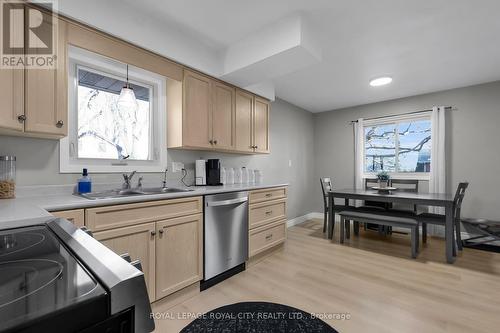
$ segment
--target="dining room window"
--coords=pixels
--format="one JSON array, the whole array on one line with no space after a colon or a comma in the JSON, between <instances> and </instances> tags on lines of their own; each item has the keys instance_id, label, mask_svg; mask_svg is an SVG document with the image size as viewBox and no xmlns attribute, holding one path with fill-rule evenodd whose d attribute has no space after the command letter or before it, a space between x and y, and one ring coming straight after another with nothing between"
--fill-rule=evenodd
<instances>
[{"instance_id":1,"label":"dining room window","mask_svg":"<svg viewBox=\"0 0 500 333\"><path fill-rule=\"evenodd\" d=\"M397 117L386 119L377 119L365 121L364 126L364 171L366 175L373 175L381 171L386 171L392 174L403 175L429 175L431 167L431 151L432 143L430 115L421 116Z\"/></svg>"}]
</instances>

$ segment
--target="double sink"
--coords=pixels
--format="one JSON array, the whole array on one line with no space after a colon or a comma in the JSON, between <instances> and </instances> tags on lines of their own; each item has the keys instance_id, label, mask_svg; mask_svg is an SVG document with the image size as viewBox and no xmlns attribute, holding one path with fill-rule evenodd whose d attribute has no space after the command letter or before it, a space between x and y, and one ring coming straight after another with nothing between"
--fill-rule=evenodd
<instances>
[{"instance_id":1,"label":"double sink","mask_svg":"<svg viewBox=\"0 0 500 333\"><path fill-rule=\"evenodd\" d=\"M95 192L80 194L78 195L91 200L104 199L126 197L133 196L152 195L159 194L174 193L187 192L194 191L191 189L187 189L167 187L155 187L151 188L146 188L124 189L119 189L107 190L99 192Z\"/></svg>"}]
</instances>

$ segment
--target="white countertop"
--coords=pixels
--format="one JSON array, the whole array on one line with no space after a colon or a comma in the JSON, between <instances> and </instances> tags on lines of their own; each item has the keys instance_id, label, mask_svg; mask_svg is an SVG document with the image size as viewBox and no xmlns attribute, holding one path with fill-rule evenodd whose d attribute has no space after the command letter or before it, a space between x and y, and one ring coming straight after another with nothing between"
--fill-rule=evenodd
<instances>
[{"instance_id":1,"label":"white countertop","mask_svg":"<svg viewBox=\"0 0 500 333\"><path fill-rule=\"evenodd\" d=\"M22 196L12 199L0 199L0 229L8 228L26 223L51 216L50 211L67 210L120 204L160 200L196 196L201 196L220 193L251 190L284 186L289 185L285 183L278 184L268 183L261 184L244 184L216 186L191 187L194 191L149 195L144 195L116 198L91 200L72 194L66 186L66 193L61 193L60 187L41 187L36 194L37 190L33 190L33 195L27 196Z\"/></svg>"}]
</instances>

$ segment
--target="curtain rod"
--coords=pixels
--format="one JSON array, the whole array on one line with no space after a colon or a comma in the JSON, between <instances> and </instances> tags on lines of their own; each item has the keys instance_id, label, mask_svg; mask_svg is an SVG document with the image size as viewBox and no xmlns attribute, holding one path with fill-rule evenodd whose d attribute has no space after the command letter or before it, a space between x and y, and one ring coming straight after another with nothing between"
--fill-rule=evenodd
<instances>
[{"instance_id":1,"label":"curtain rod","mask_svg":"<svg viewBox=\"0 0 500 333\"><path fill-rule=\"evenodd\" d=\"M430 112L433 110L431 109L425 109L427 110L422 110L409 112L400 114L387 115L378 117L366 118L363 120L374 120L386 118L399 116L404 115L416 114L421 113ZM445 110L448 110L453 111L458 109L456 108L451 106L447 106L446 105ZM353 123L357 123L358 121L359 120L354 120L350 122Z\"/></svg>"}]
</instances>

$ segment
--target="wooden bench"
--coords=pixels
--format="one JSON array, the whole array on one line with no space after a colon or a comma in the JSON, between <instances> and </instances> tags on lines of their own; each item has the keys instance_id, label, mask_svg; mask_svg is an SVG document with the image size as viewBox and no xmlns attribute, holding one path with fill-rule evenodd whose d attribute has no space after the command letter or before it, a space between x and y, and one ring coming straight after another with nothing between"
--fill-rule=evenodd
<instances>
[{"instance_id":1,"label":"wooden bench","mask_svg":"<svg viewBox=\"0 0 500 333\"><path fill-rule=\"evenodd\" d=\"M419 225L417 220L413 218L399 216L392 214L393 215L388 215L383 212L372 212L350 211L345 210L339 213L341 223L340 224L340 243L343 243L346 234L349 239L350 229L350 220L363 223L375 223L381 225L395 227L407 228L411 230L411 254L412 258L416 258L419 250Z\"/></svg>"}]
</instances>

